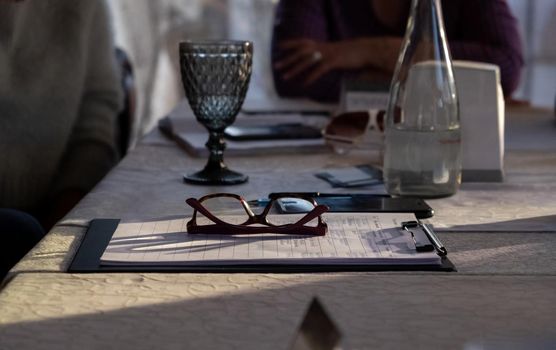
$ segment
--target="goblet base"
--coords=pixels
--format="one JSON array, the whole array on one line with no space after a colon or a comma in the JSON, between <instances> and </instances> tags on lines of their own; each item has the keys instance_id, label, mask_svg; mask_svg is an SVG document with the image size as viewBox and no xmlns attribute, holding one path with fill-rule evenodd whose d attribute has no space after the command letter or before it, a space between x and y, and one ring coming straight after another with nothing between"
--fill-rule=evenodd
<instances>
[{"instance_id":1,"label":"goblet base","mask_svg":"<svg viewBox=\"0 0 556 350\"><path fill-rule=\"evenodd\" d=\"M231 185L240 184L244 183L248 181L248 176L245 175L226 168L215 170L210 170L204 169L200 171L190 174L184 175L184 182L193 184L206 185Z\"/></svg>"}]
</instances>

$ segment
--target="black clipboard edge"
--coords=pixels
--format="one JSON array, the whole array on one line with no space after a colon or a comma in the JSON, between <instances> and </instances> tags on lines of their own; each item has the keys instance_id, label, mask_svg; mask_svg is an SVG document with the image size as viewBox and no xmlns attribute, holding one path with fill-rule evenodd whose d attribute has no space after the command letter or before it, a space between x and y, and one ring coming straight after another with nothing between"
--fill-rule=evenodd
<instances>
[{"instance_id":1,"label":"black clipboard edge","mask_svg":"<svg viewBox=\"0 0 556 350\"><path fill-rule=\"evenodd\" d=\"M68 269L68 272L101 272L100 265L100 258L108 245L120 221L117 219L92 219L83 239Z\"/></svg>"},{"instance_id":2,"label":"black clipboard edge","mask_svg":"<svg viewBox=\"0 0 556 350\"><path fill-rule=\"evenodd\" d=\"M347 272L412 271L426 271L457 272L455 266L447 257L443 257L441 266L429 265L343 265L272 265L236 266L232 265L228 266L151 266L140 265L128 266L100 266L100 259L120 221L116 219L95 219L90 222L89 227L68 269L69 273L140 272L211 273L299 273L322 272Z\"/></svg>"}]
</instances>

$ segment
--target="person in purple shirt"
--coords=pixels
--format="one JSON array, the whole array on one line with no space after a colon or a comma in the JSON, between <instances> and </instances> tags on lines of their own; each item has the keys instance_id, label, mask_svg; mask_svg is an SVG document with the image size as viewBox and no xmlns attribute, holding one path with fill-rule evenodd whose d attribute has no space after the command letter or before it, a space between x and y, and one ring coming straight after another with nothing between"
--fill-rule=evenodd
<instances>
[{"instance_id":1,"label":"person in purple shirt","mask_svg":"<svg viewBox=\"0 0 556 350\"><path fill-rule=\"evenodd\" d=\"M281 0L277 7L272 42L273 77L278 95L285 97L307 97L321 101L338 101L341 83L345 77L362 75L369 79L388 81L393 73L402 42L410 7L410 0ZM505 95L509 97L518 85L523 65L522 47L516 21L505 0L442 0L442 4L445 27L453 59L484 62L499 65L501 72L501 83Z\"/></svg>"}]
</instances>

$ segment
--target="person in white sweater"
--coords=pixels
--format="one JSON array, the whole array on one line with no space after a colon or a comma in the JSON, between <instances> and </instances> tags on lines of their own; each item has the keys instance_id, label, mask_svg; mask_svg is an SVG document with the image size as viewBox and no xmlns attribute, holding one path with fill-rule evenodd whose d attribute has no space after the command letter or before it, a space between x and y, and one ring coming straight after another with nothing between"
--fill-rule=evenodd
<instances>
[{"instance_id":1,"label":"person in white sweater","mask_svg":"<svg viewBox=\"0 0 556 350\"><path fill-rule=\"evenodd\" d=\"M40 215L49 227L66 212L103 177L118 159L114 135L117 115L123 102L107 6L103 0L30 0L16 1L0 0L0 208L9 208ZM0 231L0 241L6 233Z\"/></svg>"}]
</instances>

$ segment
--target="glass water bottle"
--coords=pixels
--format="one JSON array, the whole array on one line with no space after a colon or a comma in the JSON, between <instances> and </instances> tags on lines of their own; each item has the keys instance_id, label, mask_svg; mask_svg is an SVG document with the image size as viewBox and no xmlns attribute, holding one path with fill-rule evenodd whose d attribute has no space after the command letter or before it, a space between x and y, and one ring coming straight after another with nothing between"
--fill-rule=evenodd
<instances>
[{"instance_id":1,"label":"glass water bottle","mask_svg":"<svg viewBox=\"0 0 556 350\"><path fill-rule=\"evenodd\" d=\"M395 196L432 197L440 197L452 195L458 190L461 180L461 144L458 101L452 66L444 26L440 0L412 0L410 16L391 87L386 120L384 166L384 179L388 193Z\"/></svg>"}]
</instances>

